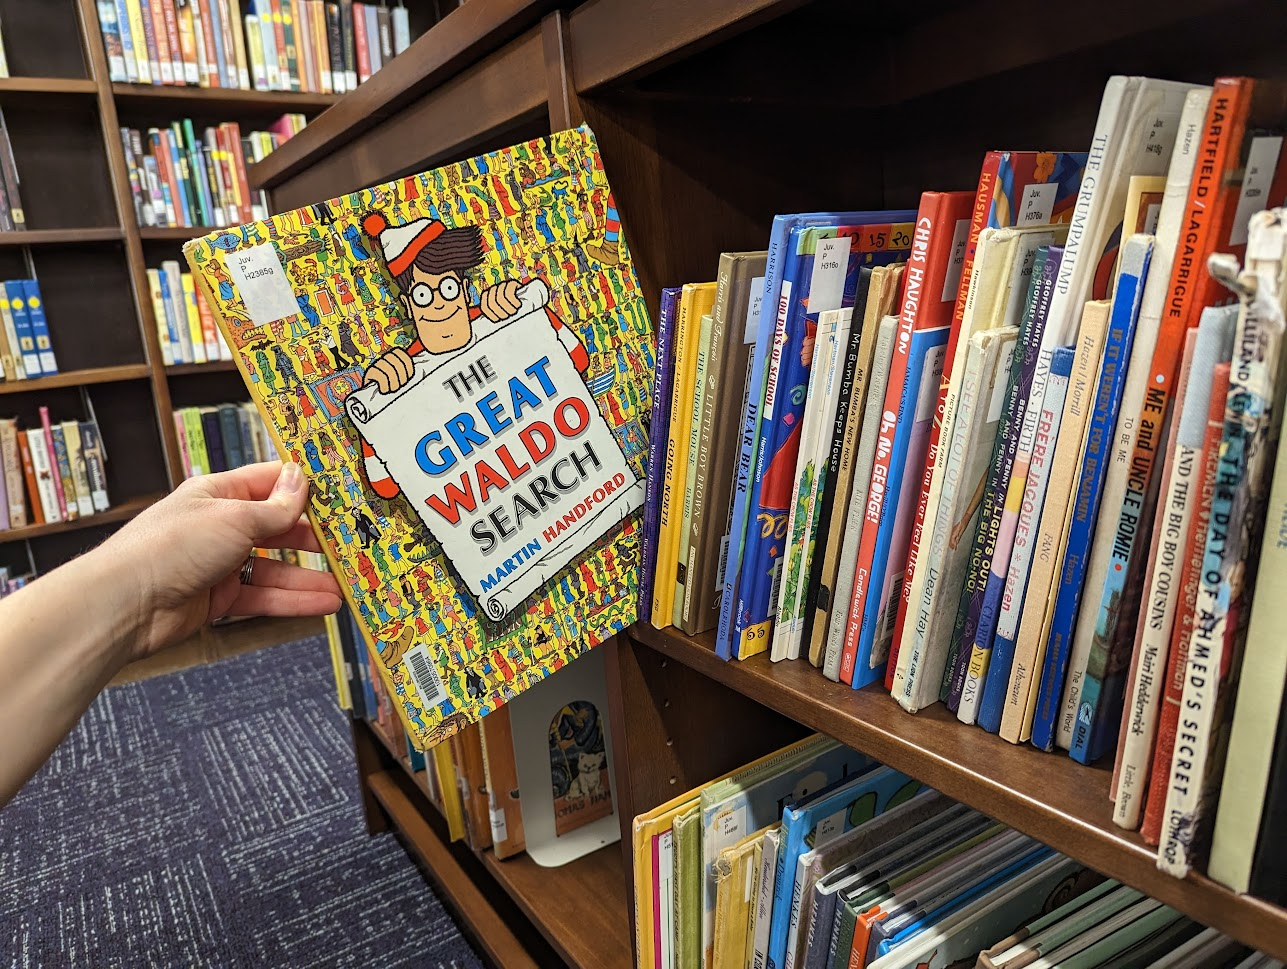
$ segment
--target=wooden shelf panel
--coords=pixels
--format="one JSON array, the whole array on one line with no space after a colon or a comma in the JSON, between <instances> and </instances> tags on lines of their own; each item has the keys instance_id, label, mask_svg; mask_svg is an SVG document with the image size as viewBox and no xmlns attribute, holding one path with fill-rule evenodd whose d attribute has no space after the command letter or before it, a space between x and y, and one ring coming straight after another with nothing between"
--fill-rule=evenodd
<instances>
[{"instance_id":1,"label":"wooden shelf panel","mask_svg":"<svg viewBox=\"0 0 1287 969\"><path fill-rule=\"evenodd\" d=\"M484 864L560 955L569 965L586 969L627 969L634 964L621 845L614 843L559 868L542 868L525 853L499 861L491 850L480 853Z\"/></svg>"},{"instance_id":2,"label":"wooden shelf panel","mask_svg":"<svg viewBox=\"0 0 1287 969\"><path fill-rule=\"evenodd\" d=\"M114 506L104 512L70 521L27 526L20 528L0 531L0 544L19 541L126 521L132 518L164 497L164 494L158 493L135 498Z\"/></svg>"},{"instance_id":3,"label":"wooden shelf panel","mask_svg":"<svg viewBox=\"0 0 1287 969\"><path fill-rule=\"evenodd\" d=\"M140 379L147 379L151 374L151 368L146 364L126 365L77 370L60 373L54 376L15 381L0 382L0 395L35 392L53 389Z\"/></svg>"},{"instance_id":4,"label":"wooden shelf panel","mask_svg":"<svg viewBox=\"0 0 1287 969\"><path fill-rule=\"evenodd\" d=\"M123 231L118 227L88 227L82 228L12 231L0 232L0 246L7 247L52 245L120 241L123 237Z\"/></svg>"},{"instance_id":5,"label":"wooden shelf panel","mask_svg":"<svg viewBox=\"0 0 1287 969\"><path fill-rule=\"evenodd\" d=\"M693 639L670 627L660 631L642 623L631 628L630 637L784 715L832 737L934 787L940 791L1046 843L1102 873L1118 879L1211 926L1280 959L1287 958L1287 910L1235 893L1196 873L1180 881L1156 870L1156 853L1134 832L1126 832L1112 823L1109 796L1111 764L1088 768L1063 755L1041 752L1029 745L1012 745L980 729L960 724L940 703L916 715L907 714L878 684L856 691L827 679L805 661L772 663L764 653L743 661L724 662L715 655L711 633Z\"/></svg>"},{"instance_id":6,"label":"wooden shelf panel","mask_svg":"<svg viewBox=\"0 0 1287 969\"><path fill-rule=\"evenodd\" d=\"M387 771L376 771L365 778L369 790L402 834L407 844L423 863L443 898L469 928L475 942L494 964L522 969L537 966L520 941L420 812L419 808L404 789L397 776Z\"/></svg>"},{"instance_id":7,"label":"wooden shelf panel","mask_svg":"<svg viewBox=\"0 0 1287 969\"><path fill-rule=\"evenodd\" d=\"M216 361L208 363L178 364L165 366L165 371L167 375L172 377L195 374L236 371L237 367L236 363L232 361Z\"/></svg>"},{"instance_id":8,"label":"wooden shelf panel","mask_svg":"<svg viewBox=\"0 0 1287 969\"><path fill-rule=\"evenodd\" d=\"M207 114L216 112L249 113L264 115L291 113L317 114L336 103L340 96L309 93L274 92L221 88L211 88L113 83L111 89L119 108L185 112Z\"/></svg>"},{"instance_id":9,"label":"wooden shelf panel","mask_svg":"<svg viewBox=\"0 0 1287 969\"><path fill-rule=\"evenodd\" d=\"M193 239L199 238L225 227L219 226L193 226L191 227L142 227L138 230L140 239L147 241L173 241L181 244Z\"/></svg>"},{"instance_id":10,"label":"wooden shelf panel","mask_svg":"<svg viewBox=\"0 0 1287 969\"><path fill-rule=\"evenodd\" d=\"M79 95L92 96L97 93L97 82L92 79L24 76L0 78L0 96L7 94L62 95Z\"/></svg>"}]
</instances>

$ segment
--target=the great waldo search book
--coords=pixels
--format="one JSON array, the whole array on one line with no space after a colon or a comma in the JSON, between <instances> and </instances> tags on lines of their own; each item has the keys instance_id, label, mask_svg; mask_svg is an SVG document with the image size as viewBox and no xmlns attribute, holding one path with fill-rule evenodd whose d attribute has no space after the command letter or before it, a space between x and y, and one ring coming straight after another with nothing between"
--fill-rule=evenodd
<instances>
[{"instance_id":1,"label":"the great waldo search book","mask_svg":"<svg viewBox=\"0 0 1287 969\"><path fill-rule=\"evenodd\" d=\"M651 328L593 134L585 126L193 240L183 250L284 457L299 463L313 484L310 515L350 605L359 618L411 737L422 747L438 743L635 621L646 454L645 421L654 367Z\"/></svg>"}]
</instances>

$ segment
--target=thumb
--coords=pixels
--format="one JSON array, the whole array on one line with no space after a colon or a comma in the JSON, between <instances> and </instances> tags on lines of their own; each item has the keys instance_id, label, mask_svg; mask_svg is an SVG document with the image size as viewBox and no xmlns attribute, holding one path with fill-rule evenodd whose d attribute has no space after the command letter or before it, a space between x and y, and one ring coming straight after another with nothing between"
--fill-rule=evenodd
<instances>
[{"instance_id":1,"label":"thumb","mask_svg":"<svg viewBox=\"0 0 1287 969\"><path fill-rule=\"evenodd\" d=\"M285 462L268 497L261 501L250 501L244 503L250 522L253 542L281 534L297 523L304 512L308 498L308 484L300 466L292 462Z\"/></svg>"}]
</instances>

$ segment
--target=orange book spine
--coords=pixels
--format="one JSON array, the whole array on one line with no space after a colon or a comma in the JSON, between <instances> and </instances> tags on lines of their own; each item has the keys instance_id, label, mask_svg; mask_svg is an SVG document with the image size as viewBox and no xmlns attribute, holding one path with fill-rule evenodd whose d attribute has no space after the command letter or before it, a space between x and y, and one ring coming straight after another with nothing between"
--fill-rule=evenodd
<instances>
[{"instance_id":1,"label":"orange book spine","mask_svg":"<svg viewBox=\"0 0 1287 969\"><path fill-rule=\"evenodd\" d=\"M149 10L160 69L160 77L154 80L167 85L177 83L172 74L173 63L166 24L166 14L163 8L167 5L161 0L154 0L150 5Z\"/></svg>"},{"instance_id":2,"label":"orange book spine","mask_svg":"<svg viewBox=\"0 0 1287 969\"><path fill-rule=\"evenodd\" d=\"M210 6L216 0L203 0L200 11L200 16L202 27L202 38L205 54L207 87L223 87L214 41L215 26Z\"/></svg>"},{"instance_id":3,"label":"orange book spine","mask_svg":"<svg viewBox=\"0 0 1287 969\"><path fill-rule=\"evenodd\" d=\"M45 523L41 500L28 441L24 432L18 432L17 438L27 490L29 497L28 503L31 509L33 524L38 525Z\"/></svg>"},{"instance_id":4,"label":"orange book spine","mask_svg":"<svg viewBox=\"0 0 1287 969\"><path fill-rule=\"evenodd\" d=\"M1190 532L1184 570L1179 588L1182 598L1178 604L1167 669L1163 701L1158 717L1157 732L1141 834L1147 844L1157 846L1159 842L1176 738L1178 731L1183 690L1187 669L1189 639L1194 625L1194 606L1201 577L1209 519L1215 489L1230 377L1230 363L1221 363L1215 367L1205 438L1203 444L1199 499L1194 522Z\"/></svg>"},{"instance_id":5,"label":"orange book spine","mask_svg":"<svg viewBox=\"0 0 1287 969\"><path fill-rule=\"evenodd\" d=\"M176 85L185 85L183 54L179 25L178 15L174 0L163 0L161 5L163 14L165 36L167 40L168 51Z\"/></svg>"}]
</instances>

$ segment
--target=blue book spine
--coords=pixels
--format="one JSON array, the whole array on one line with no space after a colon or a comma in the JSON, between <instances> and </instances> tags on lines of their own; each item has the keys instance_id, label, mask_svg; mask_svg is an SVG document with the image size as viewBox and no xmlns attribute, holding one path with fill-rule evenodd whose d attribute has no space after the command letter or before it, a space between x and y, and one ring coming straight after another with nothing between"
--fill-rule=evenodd
<instances>
[{"instance_id":1,"label":"blue book spine","mask_svg":"<svg viewBox=\"0 0 1287 969\"><path fill-rule=\"evenodd\" d=\"M856 689L883 678L886 657L872 656L876 627L882 604L887 604L883 588L876 588L876 576L885 574L880 564L886 562L896 526L911 528L914 516L900 515L898 497L901 491L903 478L909 464L920 465L924 458L923 450L918 456L908 451L922 387L930 383L937 389L941 379L949 328L939 328L912 332L907 369L900 395L890 454L889 467L884 487L884 500L881 504L872 561L874 565L869 580L871 584L864 603L851 686Z\"/></svg>"},{"instance_id":2,"label":"blue book spine","mask_svg":"<svg viewBox=\"0 0 1287 969\"><path fill-rule=\"evenodd\" d=\"M168 149L178 191L178 198L175 202L176 210L185 226L196 226L195 214L189 200L192 174L185 155L181 149L181 140L173 127L165 132L168 136L161 141Z\"/></svg>"},{"instance_id":3,"label":"blue book spine","mask_svg":"<svg viewBox=\"0 0 1287 969\"><path fill-rule=\"evenodd\" d=\"M52 348L51 337L42 297L38 282L33 279L21 281L25 299L25 306L28 314L43 376L50 376L58 373L56 358Z\"/></svg>"},{"instance_id":4,"label":"blue book spine","mask_svg":"<svg viewBox=\"0 0 1287 969\"><path fill-rule=\"evenodd\" d=\"M979 691L990 662L992 645L1007 575L1018 509L1014 509L1007 523L1006 506L1026 428L1035 431L1035 419L1039 417L1040 401L1031 416L1027 413L1035 375L1041 366L1041 347L1049 308L1062 256L1062 247L1044 247L1036 254L1028 294L1027 310L1022 337L1023 355L1016 379L1011 382L1004 438L999 434L974 545L978 555L973 593L962 634L947 705L952 711L959 711L963 695L968 696L967 711L976 709ZM959 718L971 724L976 718L968 711ZM1021 473L1026 477L1026 461Z\"/></svg>"},{"instance_id":5,"label":"blue book spine","mask_svg":"<svg viewBox=\"0 0 1287 969\"><path fill-rule=\"evenodd\" d=\"M756 340L751 352L745 403L742 414L740 446L732 501L728 546L721 583L721 603L716 642L716 654L727 661L734 655L734 617L736 613L751 494L751 481L760 430L759 416L763 401L763 390L768 346L772 341L771 315L764 311L762 298L759 304L761 309L756 324Z\"/></svg>"},{"instance_id":6,"label":"blue book spine","mask_svg":"<svg viewBox=\"0 0 1287 969\"><path fill-rule=\"evenodd\" d=\"M151 14L151 0L138 0L144 32L144 38L138 38L137 43L145 44L150 70L150 80L152 85L161 85L162 81L159 69L159 52L154 31L154 24Z\"/></svg>"},{"instance_id":7,"label":"blue book spine","mask_svg":"<svg viewBox=\"0 0 1287 969\"><path fill-rule=\"evenodd\" d=\"M236 83L229 83L228 59L234 57L234 52L225 53L223 45L223 34L221 8L221 4L217 2L211 2L207 1L213 23L213 38L216 62L215 66L219 85L223 87L236 87Z\"/></svg>"},{"instance_id":8,"label":"blue book spine","mask_svg":"<svg viewBox=\"0 0 1287 969\"><path fill-rule=\"evenodd\" d=\"M20 351L27 378L38 377L44 375L29 314L26 307L25 293L22 280L11 280L4 283L6 296L9 301Z\"/></svg>"},{"instance_id":9,"label":"blue book spine","mask_svg":"<svg viewBox=\"0 0 1287 969\"><path fill-rule=\"evenodd\" d=\"M113 82L126 83L129 79L124 66L122 36L116 8L115 0L97 0L96 4L100 28L109 67L109 79Z\"/></svg>"},{"instance_id":10,"label":"blue book spine","mask_svg":"<svg viewBox=\"0 0 1287 969\"><path fill-rule=\"evenodd\" d=\"M137 66L135 50L135 41L130 30L129 15L125 0L114 0L116 22L120 37L126 76L125 80L132 83L138 81Z\"/></svg>"},{"instance_id":11,"label":"blue book spine","mask_svg":"<svg viewBox=\"0 0 1287 969\"><path fill-rule=\"evenodd\" d=\"M662 289L657 335L654 381L652 392L646 492L643 516L643 540L642 563L637 599L642 613L644 604L651 604L657 555L658 519L660 511L661 483L665 463L664 455L669 425L670 402L674 375L674 331L675 315L681 288Z\"/></svg>"},{"instance_id":12,"label":"blue book spine","mask_svg":"<svg viewBox=\"0 0 1287 969\"><path fill-rule=\"evenodd\" d=\"M1044 750L1052 749L1076 618L1080 602L1089 547L1096 523L1108 456L1130 358L1138 312L1150 251L1139 274L1119 273L1096 395L1096 406L1089 425L1085 453L1074 502L1074 511L1056 597L1055 609L1043 667L1031 738L1033 745Z\"/></svg>"},{"instance_id":13,"label":"blue book spine","mask_svg":"<svg viewBox=\"0 0 1287 969\"><path fill-rule=\"evenodd\" d=\"M164 269L158 269L158 275L162 306L165 315L167 329L174 359L176 363L190 363L194 362L193 356L183 345L177 321L174 314L171 289L168 274Z\"/></svg>"},{"instance_id":14,"label":"blue book spine","mask_svg":"<svg viewBox=\"0 0 1287 969\"><path fill-rule=\"evenodd\" d=\"M988 668L978 716L978 724L993 734L998 732L1003 714L1005 699L1015 652L1015 638L998 633L994 640L990 664ZM1060 347L1055 350L1051 358L1050 373L1052 377L1070 378L1075 356L1075 347ZM1016 591L1018 601L1015 606L1016 611L1020 610L1026 593L1027 579L1031 564L1030 558ZM1029 513L1034 524L1040 520L1044 498L1044 490ZM1048 446L1053 452L1054 444L1053 439Z\"/></svg>"}]
</instances>

